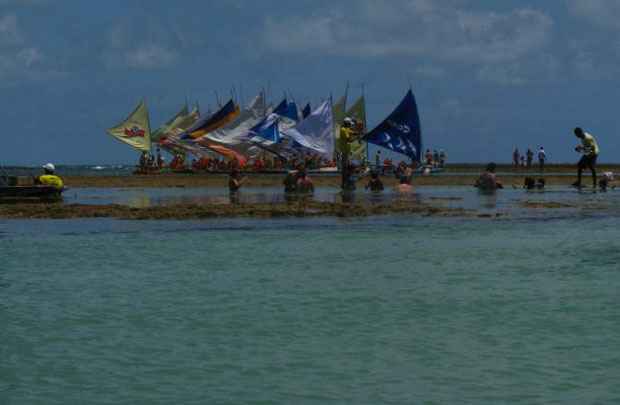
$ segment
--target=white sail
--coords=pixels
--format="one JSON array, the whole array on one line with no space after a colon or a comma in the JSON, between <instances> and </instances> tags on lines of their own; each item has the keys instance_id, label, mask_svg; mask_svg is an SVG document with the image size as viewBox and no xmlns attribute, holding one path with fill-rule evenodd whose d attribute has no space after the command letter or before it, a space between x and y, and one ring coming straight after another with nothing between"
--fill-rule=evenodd
<instances>
[{"instance_id":1,"label":"white sail","mask_svg":"<svg viewBox=\"0 0 620 405\"><path fill-rule=\"evenodd\" d=\"M296 126L292 128L282 131L282 135L295 141L300 145L318 154L327 159L331 159L334 152L335 143L333 129L333 115L331 103L329 101L325 101L305 119Z\"/></svg>"}]
</instances>

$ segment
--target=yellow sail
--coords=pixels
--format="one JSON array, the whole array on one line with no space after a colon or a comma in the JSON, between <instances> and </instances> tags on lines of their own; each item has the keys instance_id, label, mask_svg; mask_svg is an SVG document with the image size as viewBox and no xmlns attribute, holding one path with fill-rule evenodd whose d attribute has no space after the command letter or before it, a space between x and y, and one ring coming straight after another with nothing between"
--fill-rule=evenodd
<instances>
[{"instance_id":1,"label":"yellow sail","mask_svg":"<svg viewBox=\"0 0 620 405\"><path fill-rule=\"evenodd\" d=\"M358 125L357 131L364 135L366 131L366 122L365 99L362 95L350 108L346 113L346 117L349 117L355 120ZM351 143L351 157L354 159L361 160L367 157L367 142L363 142L355 141Z\"/></svg>"},{"instance_id":2,"label":"yellow sail","mask_svg":"<svg viewBox=\"0 0 620 405\"><path fill-rule=\"evenodd\" d=\"M141 151L150 152L151 146L151 139L149 119L146 105L144 101L141 101L134 111L130 114L128 118L116 126L107 130L107 133L113 137Z\"/></svg>"},{"instance_id":3,"label":"yellow sail","mask_svg":"<svg viewBox=\"0 0 620 405\"><path fill-rule=\"evenodd\" d=\"M341 152L339 147L340 129L343 123L345 117L347 96L348 90L348 86L347 89L344 96L343 96L334 103L332 107L332 111L334 130L334 140L335 138L336 151Z\"/></svg>"},{"instance_id":4,"label":"yellow sail","mask_svg":"<svg viewBox=\"0 0 620 405\"><path fill-rule=\"evenodd\" d=\"M174 117L165 123L151 134L151 142L156 143L166 136L166 133L172 129L177 127L180 122L185 119L186 116L190 114L187 106L186 104Z\"/></svg>"}]
</instances>

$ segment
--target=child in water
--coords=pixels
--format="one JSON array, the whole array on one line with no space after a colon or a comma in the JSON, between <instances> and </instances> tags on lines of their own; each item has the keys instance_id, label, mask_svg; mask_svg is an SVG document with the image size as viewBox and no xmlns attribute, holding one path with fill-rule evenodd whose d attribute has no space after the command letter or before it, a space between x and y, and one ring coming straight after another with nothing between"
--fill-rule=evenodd
<instances>
[{"instance_id":1,"label":"child in water","mask_svg":"<svg viewBox=\"0 0 620 405\"><path fill-rule=\"evenodd\" d=\"M599 187L601 191L605 192L607 191L609 187L614 188L616 187L611 185L611 182L615 181L614 180L614 176L612 172L604 172L601 179L599 181Z\"/></svg>"}]
</instances>

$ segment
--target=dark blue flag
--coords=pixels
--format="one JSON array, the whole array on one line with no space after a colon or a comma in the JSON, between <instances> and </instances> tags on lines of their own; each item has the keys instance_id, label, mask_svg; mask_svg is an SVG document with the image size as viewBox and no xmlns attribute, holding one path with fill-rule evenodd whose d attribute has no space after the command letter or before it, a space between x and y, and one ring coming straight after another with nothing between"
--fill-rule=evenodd
<instances>
[{"instance_id":1,"label":"dark blue flag","mask_svg":"<svg viewBox=\"0 0 620 405\"><path fill-rule=\"evenodd\" d=\"M421 151L422 147L421 130L420 122L415 97L410 89L404 98L395 110L382 122L374 129L367 134L365 138L368 142L391 150L409 156L412 160L419 161L421 158Z\"/></svg>"},{"instance_id":2,"label":"dark blue flag","mask_svg":"<svg viewBox=\"0 0 620 405\"><path fill-rule=\"evenodd\" d=\"M302 118L304 119L311 114L311 108L310 103L307 103L305 107L303 108L302 113Z\"/></svg>"}]
</instances>

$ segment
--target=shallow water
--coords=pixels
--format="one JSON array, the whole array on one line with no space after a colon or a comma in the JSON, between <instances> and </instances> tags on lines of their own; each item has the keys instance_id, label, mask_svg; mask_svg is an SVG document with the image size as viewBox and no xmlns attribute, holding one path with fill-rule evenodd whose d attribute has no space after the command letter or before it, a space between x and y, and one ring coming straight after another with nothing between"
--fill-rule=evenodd
<instances>
[{"instance_id":1,"label":"shallow water","mask_svg":"<svg viewBox=\"0 0 620 405\"><path fill-rule=\"evenodd\" d=\"M535 211L522 209L523 202L551 202L584 208L593 207L616 212L620 212L620 190L611 190L605 193L578 190L566 187L549 187L543 191L527 191L520 189L506 189L490 195L480 194L474 187L454 186L442 187L434 186L416 187L413 193L407 194L400 193L390 188L379 194L359 189L354 192L344 196L337 187L317 187L312 198L317 201L326 202L342 202L346 197L348 202L375 204L388 204L395 201L408 201L414 203L424 203L440 207L461 208L487 213L500 213L514 215L533 215ZM284 203L287 198L280 187L246 187L232 199L227 188L222 187L203 187L197 188L85 188L69 189L64 195L64 203L69 204L119 204L140 208L184 203L189 204L220 204L224 205L240 203ZM544 215L550 215L552 210L546 209Z\"/></svg>"},{"instance_id":2,"label":"shallow water","mask_svg":"<svg viewBox=\"0 0 620 405\"><path fill-rule=\"evenodd\" d=\"M140 222L108 220L0 221L0 318L0 404L204 404L268 404L555 403L618 403L620 399L620 327L619 216L596 216L580 211L557 216L494 220L400 216L343 220L326 218L269 220L151 221Z\"/></svg>"}]
</instances>

